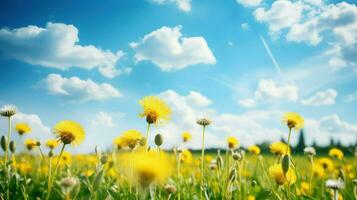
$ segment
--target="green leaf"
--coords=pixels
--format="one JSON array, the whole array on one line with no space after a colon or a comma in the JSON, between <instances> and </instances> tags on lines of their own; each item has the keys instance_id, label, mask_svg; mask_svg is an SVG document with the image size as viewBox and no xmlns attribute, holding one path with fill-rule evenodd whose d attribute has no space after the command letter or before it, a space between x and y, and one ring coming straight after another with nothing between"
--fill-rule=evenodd
<instances>
[{"instance_id":1,"label":"green leaf","mask_svg":"<svg viewBox=\"0 0 357 200\"><path fill-rule=\"evenodd\" d=\"M282 160L282 168L285 175L288 171L290 166L290 157L287 153L286 156L285 154Z\"/></svg>"}]
</instances>

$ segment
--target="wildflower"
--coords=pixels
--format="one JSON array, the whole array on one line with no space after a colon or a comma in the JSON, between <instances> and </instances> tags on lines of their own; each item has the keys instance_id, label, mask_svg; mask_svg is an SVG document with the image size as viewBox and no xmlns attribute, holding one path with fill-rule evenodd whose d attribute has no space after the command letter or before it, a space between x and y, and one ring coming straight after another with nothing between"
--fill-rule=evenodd
<instances>
[{"instance_id":1,"label":"wildflower","mask_svg":"<svg viewBox=\"0 0 357 200\"><path fill-rule=\"evenodd\" d=\"M261 150L259 147L260 146L255 145L251 145L253 146L248 147L248 151L252 153L252 154L259 155Z\"/></svg>"},{"instance_id":2,"label":"wildflower","mask_svg":"<svg viewBox=\"0 0 357 200\"><path fill-rule=\"evenodd\" d=\"M234 149L239 145L239 141L234 137L230 136L232 137L228 137L227 140L228 146L230 149Z\"/></svg>"},{"instance_id":3,"label":"wildflower","mask_svg":"<svg viewBox=\"0 0 357 200\"><path fill-rule=\"evenodd\" d=\"M118 150L119 150L125 147L124 141L122 137L120 136L116 138L113 140L113 143Z\"/></svg>"},{"instance_id":4,"label":"wildflower","mask_svg":"<svg viewBox=\"0 0 357 200\"><path fill-rule=\"evenodd\" d=\"M314 147L305 147L304 149L304 153L310 156L312 156L316 155L316 151Z\"/></svg>"},{"instance_id":5,"label":"wildflower","mask_svg":"<svg viewBox=\"0 0 357 200\"><path fill-rule=\"evenodd\" d=\"M48 140L47 140L45 144L49 149L53 149L57 147L59 143L58 142L56 139L50 139Z\"/></svg>"},{"instance_id":6,"label":"wildflower","mask_svg":"<svg viewBox=\"0 0 357 200\"><path fill-rule=\"evenodd\" d=\"M177 189L176 189L175 185L171 184L169 184L165 186L165 191L170 194L176 193Z\"/></svg>"},{"instance_id":7,"label":"wildflower","mask_svg":"<svg viewBox=\"0 0 357 200\"><path fill-rule=\"evenodd\" d=\"M281 142L275 142L273 143L269 146L270 152L276 155L281 155L285 154L287 147L288 149L288 155L290 152L290 148L288 148L288 147L285 143Z\"/></svg>"},{"instance_id":8,"label":"wildflower","mask_svg":"<svg viewBox=\"0 0 357 200\"><path fill-rule=\"evenodd\" d=\"M12 105L5 105L1 107L0 110L0 115L4 117L10 117L16 114L17 110L16 106Z\"/></svg>"},{"instance_id":9,"label":"wildflower","mask_svg":"<svg viewBox=\"0 0 357 200\"><path fill-rule=\"evenodd\" d=\"M142 132L140 132L136 130L128 130L123 133L121 137L122 137L122 141L125 147L129 147L131 149L135 148L140 142L140 141L143 137L141 133Z\"/></svg>"},{"instance_id":10,"label":"wildflower","mask_svg":"<svg viewBox=\"0 0 357 200\"><path fill-rule=\"evenodd\" d=\"M70 153L68 152L63 152L62 156L60 158L60 163L63 165L67 165L67 166L71 164L72 160L72 157ZM59 159L58 157L57 159Z\"/></svg>"},{"instance_id":11,"label":"wildflower","mask_svg":"<svg viewBox=\"0 0 357 200\"><path fill-rule=\"evenodd\" d=\"M79 145L83 141L85 137L85 133L84 130L81 125L73 121L67 120L63 120L65 121L61 121L55 125L54 130L54 132L62 143L66 145L67 144Z\"/></svg>"},{"instance_id":12,"label":"wildflower","mask_svg":"<svg viewBox=\"0 0 357 200\"><path fill-rule=\"evenodd\" d=\"M255 196L249 195L247 199L248 200L255 200L256 199Z\"/></svg>"},{"instance_id":13,"label":"wildflower","mask_svg":"<svg viewBox=\"0 0 357 200\"><path fill-rule=\"evenodd\" d=\"M328 179L326 182L326 187L330 189L337 190L343 189L345 187L345 183L340 179Z\"/></svg>"},{"instance_id":14,"label":"wildflower","mask_svg":"<svg viewBox=\"0 0 357 200\"><path fill-rule=\"evenodd\" d=\"M344 155L342 150L341 150L337 148L333 148L329 150L329 156L333 157L337 159L342 160Z\"/></svg>"},{"instance_id":15,"label":"wildflower","mask_svg":"<svg viewBox=\"0 0 357 200\"><path fill-rule=\"evenodd\" d=\"M313 167L313 173L314 177L324 177L324 168L319 164L314 164Z\"/></svg>"},{"instance_id":16,"label":"wildflower","mask_svg":"<svg viewBox=\"0 0 357 200\"><path fill-rule=\"evenodd\" d=\"M320 159L319 159L318 163L325 169L323 170L332 171L334 169L334 165L331 159L327 158L322 158Z\"/></svg>"},{"instance_id":17,"label":"wildflower","mask_svg":"<svg viewBox=\"0 0 357 200\"><path fill-rule=\"evenodd\" d=\"M287 125L289 129L294 129L298 131L299 130L304 127L304 120L298 113L290 112L286 112L283 117L282 121Z\"/></svg>"},{"instance_id":18,"label":"wildflower","mask_svg":"<svg viewBox=\"0 0 357 200\"><path fill-rule=\"evenodd\" d=\"M33 139L26 139L24 143L26 147L29 151L33 150L37 145L37 141Z\"/></svg>"},{"instance_id":19,"label":"wildflower","mask_svg":"<svg viewBox=\"0 0 357 200\"><path fill-rule=\"evenodd\" d=\"M192 135L188 132L183 132L185 133L182 133L183 142L186 142L192 139Z\"/></svg>"},{"instance_id":20,"label":"wildflower","mask_svg":"<svg viewBox=\"0 0 357 200\"><path fill-rule=\"evenodd\" d=\"M139 115L142 117L146 117L146 121L150 124L167 121L170 119L171 115L171 110L166 103L159 98L154 96L149 96L142 98L139 102L139 103L143 108L143 112Z\"/></svg>"},{"instance_id":21,"label":"wildflower","mask_svg":"<svg viewBox=\"0 0 357 200\"><path fill-rule=\"evenodd\" d=\"M309 194L310 188L310 184L306 182L301 182L301 184L300 189L302 194L307 195Z\"/></svg>"},{"instance_id":22,"label":"wildflower","mask_svg":"<svg viewBox=\"0 0 357 200\"><path fill-rule=\"evenodd\" d=\"M211 121L209 119L203 118L198 120L197 119L197 124L203 126L207 126L211 124Z\"/></svg>"},{"instance_id":23,"label":"wildflower","mask_svg":"<svg viewBox=\"0 0 357 200\"><path fill-rule=\"evenodd\" d=\"M188 150L187 149L183 149L181 155L181 162L186 163L192 163L193 159L192 153Z\"/></svg>"},{"instance_id":24,"label":"wildflower","mask_svg":"<svg viewBox=\"0 0 357 200\"><path fill-rule=\"evenodd\" d=\"M78 184L78 180L76 178L72 177L65 177L67 178L63 178L60 183L63 191L66 195L68 193Z\"/></svg>"},{"instance_id":25,"label":"wildflower","mask_svg":"<svg viewBox=\"0 0 357 200\"><path fill-rule=\"evenodd\" d=\"M295 172L292 168L289 168L285 175L282 168L283 167L279 164L275 164L269 168L269 172L271 177L276 181L278 185L289 184L291 185L295 183L297 178Z\"/></svg>"},{"instance_id":26,"label":"wildflower","mask_svg":"<svg viewBox=\"0 0 357 200\"><path fill-rule=\"evenodd\" d=\"M89 177L93 175L94 174L94 170L90 169L88 169L84 171L83 174L84 176Z\"/></svg>"},{"instance_id":27,"label":"wildflower","mask_svg":"<svg viewBox=\"0 0 357 200\"><path fill-rule=\"evenodd\" d=\"M149 151L150 152L143 151L145 152L140 152L130 153L122 155L120 159L122 160L123 165L129 172L132 168L136 176L137 176L139 183L142 187L147 187L153 182L161 182L165 180L171 173L171 163L168 157L165 153L161 152L158 157L157 152Z\"/></svg>"},{"instance_id":28,"label":"wildflower","mask_svg":"<svg viewBox=\"0 0 357 200\"><path fill-rule=\"evenodd\" d=\"M31 128L28 124L24 123L18 123L17 125L16 123L15 130L20 134L18 135L23 135L27 133L31 132Z\"/></svg>"}]
</instances>

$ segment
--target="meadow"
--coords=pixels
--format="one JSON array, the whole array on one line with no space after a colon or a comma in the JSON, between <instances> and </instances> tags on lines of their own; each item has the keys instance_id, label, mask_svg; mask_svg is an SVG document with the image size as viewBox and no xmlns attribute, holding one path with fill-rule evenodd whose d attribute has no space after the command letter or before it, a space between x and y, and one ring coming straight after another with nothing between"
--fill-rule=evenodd
<instances>
[{"instance_id":1,"label":"meadow","mask_svg":"<svg viewBox=\"0 0 357 200\"><path fill-rule=\"evenodd\" d=\"M85 128L76 122L69 120L60 121L53 128L54 139L44 141L40 141L33 139L26 139L23 144L18 141L12 140L12 134L17 134L21 136L31 133L31 127L25 123L11 124L11 119L16 113L16 107L12 105L6 105L1 108L0 114L8 123L7 134L1 137L1 147L4 154L1 158L0 199L10 200L17 199L41 199L45 200L70 199L181 199L280 199L331 199L336 200L357 198L357 184L356 180L357 168L357 153L349 156L340 149L333 147L324 155L319 153L312 147L306 147L303 154L298 154L290 148L290 136L304 127L304 118L297 113L287 111L281 120L287 131L287 143L279 141L271 143L269 147L270 154L262 154L261 149L257 144L244 148L239 145L239 138L232 137L223 138L227 143L227 147L214 153L205 153L205 134L209 134L208 129L213 122L206 118L198 119L195 123L202 128L202 149L197 153L193 153L188 149L180 149L176 148L170 151L164 151L160 147L165 142L160 134L155 135L154 140L155 146L149 146L147 138L152 134L150 130L151 125L164 126L171 117L171 111L168 105L158 97L148 96L138 101L143 110L139 115L142 121L147 124L147 131L143 133L134 129L125 131L119 136L113 139L113 148L109 151L102 152L97 148L93 154L73 155L65 150L69 145L76 146L81 144L85 138ZM177 144L188 142L192 137L191 133L182 131L182 140ZM17 152L16 147L24 144L26 151ZM55 148L59 153L55 155Z\"/></svg>"}]
</instances>

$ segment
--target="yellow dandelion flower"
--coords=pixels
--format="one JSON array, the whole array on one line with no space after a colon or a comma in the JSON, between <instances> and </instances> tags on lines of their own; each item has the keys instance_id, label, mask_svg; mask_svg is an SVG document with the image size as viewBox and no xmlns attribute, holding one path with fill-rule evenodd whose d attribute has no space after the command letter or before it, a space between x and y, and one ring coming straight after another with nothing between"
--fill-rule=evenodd
<instances>
[{"instance_id":1,"label":"yellow dandelion flower","mask_svg":"<svg viewBox=\"0 0 357 200\"><path fill-rule=\"evenodd\" d=\"M55 125L54 130L54 132L62 143L65 144L79 145L84 140L85 136L85 132L81 125L76 122L68 120L63 120L65 121L61 121Z\"/></svg>"},{"instance_id":2,"label":"yellow dandelion flower","mask_svg":"<svg viewBox=\"0 0 357 200\"><path fill-rule=\"evenodd\" d=\"M248 200L255 200L256 199L255 196L249 195L247 199Z\"/></svg>"},{"instance_id":3,"label":"yellow dandelion flower","mask_svg":"<svg viewBox=\"0 0 357 200\"><path fill-rule=\"evenodd\" d=\"M32 170L32 166L30 164L26 163L19 163L18 165L17 163L17 168L21 174L29 174Z\"/></svg>"},{"instance_id":4,"label":"yellow dandelion flower","mask_svg":"<svg viewBox=\"0 0 357 200\"><path fill-rule=\"evenodd\" d=\"M227 138L227 143L229 148L231 149L235 149L237 146L238 148L239 142L235 137L231 136Z\"/></svg>"},{"instance_id":5,"label":"yellow dandelion flower","mask_svg":"<svg viewBox=\"0 0 357 200\"><path fill-rule=\"evenodd\" d=\"M318 160L318 162L324 169L325 170L329 171L333 171L334 167L333 161L331 159L327 158L322 158Z\"/></svg>"},{"instance_id":6,"label":"yellow dandelion flower","mask_svg":"<svg viewBox=\"0 0 357 200\"><path fill-rule=\"evenodd\" d=\"M310 184L306 182L301 182L300 189L301 193L304 195L308 195L310 190Z\"/></svg>"},{"instance_id":7,"label":"yellow dandelion flower","mask_svg":"<svg viewBox=\"0 0 357 200\"><path fill-rule=\"evenodd\" d=\"M143 136L140 131L134 130L128 130L122 133L121 139L125 147L127 146L128 147L132 149L136 147L140 142L142 140Z\"/></svg>"},{"instance_id":8,"label":"yellow dandelion flower","mask_svg":"<svg viewBox=\"0 0 357 200\"><path fill-rule=\"evenodd\" d=\"M271 177L277 182L277 184L281 185L285 184L289 184L291 185L295 183L297 178L295 172L292 168L289 168L286 174L284 174L282 167L280 164L275 164L269 168L269 172Z\"/></svg>"},{"instance_id":9,"label":"yellow dandelion flower","mask_svg":"<svg viewBox=\"0 0 357 200\"><path fill-rule=\"evenodd\" d=\"M314 177L318 177L320 178L324 177L325 171L324 173L324 169L320 164L316 164L316 162L313 166L313 175Z\"/></svg>"},{"instance_id":10,"label":"yellow dandelion flower","mask_svg":"<svg viewBox=\"0 0 357 200\"><path fill-rule=\"evenodd\" d=\"M57 147L59 145L58 140L54 139L50 139L45 142L47 143L45 143L48 148L53 149Z\"/></svg>"},{"instance_id":11,"label":"yellow dandelion flower","mask_svg":"<svg viewBox=\"0 0 357 200\"><path fill-rule=\"evenodd\" d=\"M123 148L125 148L124 140L123 140L121 136L117 137L113 140L113 142L114 146L119 150Z\"/></svg>"},{"instance_id":12,"label":"yellow dandelion flower","mask_svg":"<svg viewBox=\"0 0 357 200\"><path fill-rule=\"evenodd\" d=\"M37 145L37 141L33 139L26 139L24 143L26 147L29 151L33 150Z\"/></svg>"},{"instance_id":13,"label":"yellow dandelion flower","mask_svg":"<svg viewBox=\"0 0 357 200\"><path fill-rule=\"evenodd\" d=\"M146 96L139 101L139 103L143 108L143 112L139 115L142 117L146 117L146 121L150 124L167 121L170 119L171 115L171 110L167 104L164 101L157 97L153 96Z\"/></svg>"},{"instance_id":14,"label":"yellow dandelion flower","mask_svg":"<svg viewBox=\"0 0 357 200\"><path fill-rule=\"evenodd\" d=\"M181 158L181 162L186 163L192 163L193 159L193 158L192 154L189 150L186 149L182 150Z\"/></svg>"},{"instance_id":15,"label":"yellow dandelion flower","mask_svg":"<svg viewBox=\"0 0 357 200\"><path fill-rule=\"evenodd\" d=\"M20 134L18 135L23 135L28 133L31 132L31 128L28 124L24 123L18 123L17 125L16 123L15 130Z\"/></svg>"},{"instance_id":16,"label":"yellow dandelion flower","mask_svg":"<svg viewBox=\"0 0 357 200\"><path fill-rule=\"evenodd\" d=\"M331 149L330 149L328 154L330 154L328 155L337 159L342 160L344 156L344 155L343 151L337 148L333 148Z\"/></svg>"},{"instance_id":17,"label":"yellow dandelion flower","mask_svg":"<svg viewBox=\"0 0 357 200\"><path fill-rule=\"evenodd\" d=\"M209 155L206 155L204 158L207 163L210 163L213 159L213 157Z\"/></svg>"},{"instance_id":18,"label":"yellow dandelion flower","mask_svg":"<svg viewBox=\"0 0 357 200\"><path fill-rule=\"evenodd\" d=\"M279 141L280 142L275 142L273 143L269 146L270 152L276 155L282 155L286 153L287 146L288 145L284 143ZM290 148L288 148L288 154L290 154Z\"/></svg>"},{"instance_id":19,"label":"yellow dandelion flower","mask_svg":"<svg viewBox=\"0 0 357 200\"><path fill-rule=\"evenodd\" d=\"M72 157L70 153L68 152L63 152L61 157L60 160L60 164L63 165L67 165L67 166L71 164L72 162Z\"/></svg>"},{"instance_id":20,"label":"yellow dandelion flower","mask_svg":"<svg viewBox=\"0 0 357 200\"><path fill-rule=\"evenodd\" d=\"M129 175L132 168L137 178L133 180L138 180L138 183L143 187L148 187L151 183L156 182L162 182L166 180L170 175L172 171L171 167L173 163L171 163L169 157L162 151L158 156L158 152L150 151L149 152L143 151L144 152L139 152L123 154L120 158L120 162Z\"/></svg>"},{"instance_id":21,"label":"yellow dandelion flower","mask_svg":"<svg viewBox=\"0 0 357 200\"><path fill-rule=\"evenodd\" d=\"M88 169L84 171L83 174L84 176L89 177L93 175L94 174L94 170L90 169Z\"/></svg>"},{"instance_id":22,"label":"yellow dandelion flower","mask_svg":"<svg viewBox=\"0 0 357 200\"><path fill-rule=\"evenodd\" d=\"M186 142L192 139L192 135L188 132L184 132L183 134L182 132L182 136L183 142Z\"/></svg>"},{"instance_id":23,"label":"yellow dandelion flower","mask_svg":"<svg viewBox=\"0 0 357 200\"><path fill-rule=\"evenodd\" d=\"M294 129L298 131L299 130L304 127L304 120L298 113L292 112L286 112L283 117L282 121L287 125L289 129Z\"/></svg>"},{"instance_id":24,"label":"yellow dandelion flower","mask_svg":"<svg viewBox=\"0 0 357 200\"><path fill-rule=\"evenodd\" d=\"M253 146L248 147L248 151L252 153L252 154L259 155L261 151L262 150L258 147L260 146L255 145L251 145Z\"/></svg>"}]
</instances>

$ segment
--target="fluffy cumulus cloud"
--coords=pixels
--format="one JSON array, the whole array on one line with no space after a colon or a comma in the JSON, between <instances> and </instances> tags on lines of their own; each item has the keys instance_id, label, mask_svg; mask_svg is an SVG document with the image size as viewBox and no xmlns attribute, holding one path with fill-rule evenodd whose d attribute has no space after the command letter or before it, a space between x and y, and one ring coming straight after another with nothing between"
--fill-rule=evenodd
<instances>
[{"instance_id":1,"label":"fluffy cumulus cloud","mask_svg":"<svg viewBox=\"0 0 357 200\"><path fill-rule=\"evenodd\" d=\"M285 100L294 102L297 101L298 97L298 88L296 85L292 84L283 84L279 85L274 81L270 79L268 80L260 80L259 83L258 89L255 93L255 98L258 99L265 99L278 100L285 99Z\"/></svg>"},{"instance_id":2,"label":"fluffy cumulus cloud","mask_svg":"<svg viewBox=\"0 0 357 200\"><path fill-rule=\"evenodd\" d=\"M201 147L201 135L202 127L196 124L197 119L204 117L206 117L212 120L212 124L207 128L206 141L207 147L217 147L226 148L226 138L229 136L234 136L238 138L243 146L247 146L257 142L261 142L266 140L270 141L279 140L283 133L279 129L269 126L262 126L265 122L273 118L279 119L282 113L279 111L270 112L266 111L247 112L239 115L228 113L217 113L211 106L211 104L196 104L192 103L192 98L197 98L196 102L200 102L202 98L198 96L204 97L201 93L194 92L201 95L192 96L192 92L186 95L182 95L173 90L168 90L159 94L160 97L167 102L172 109L173 114L171 122L162 127L158 127L157 131L163 134L165 142L164 141L165 148L181 146L181 136L182 132L187 131L193 135L193 139L185 147L195 148L197 149ZM278 119L276 125L279 127L280 122Z\"/></svg>"},{"instance_id":3,"label":"fluffy cumulus cloud","mask_svg":"<svg viewBox=\"0 0 357 200\"><path fill-rule=\"evenodd\" d=\"M266 9L262 7L258 8L254 11L254 15L256 19L260 22L265 23L269 26L269 30L273 33L278 33L281 29L289 27L298 22L299 22L302 16L303 6L299 1L295 2L287 1L283 0L280 0L276 1L272 4L270 9Z\"/></svg>"},{"instance_id":4,"label":"fluffy cumulus cloud","mask_svg":"<svg viewBox=\"0 0 357 200\"><path fill-rule=\"evenodd\" d=\"M341 141L344 145L350 145L355 143L357 134L357 124L352 124L342 120L336 113L331 115L325 116L317 120L311 119L305 119L305 131L307 134L307 138L309 138L310 142L315 141L321 145L328 145L331 137L332 138L337 141Z\"/></svg>"},{"instance_id":5,"label":"fluffy cumulus cloud","mask_svg":"<svg viewBox=\"0 0 357 200\"><path fill-rule=\"evenodd\" d=\"M208 45L206 41L203 37L183 37L181 31L181 26L177 26L172 28L164 26L146 35L138 42L133 42L129 44L135 51L135 60L138 62L148 60L152 62L164 71L174 71L182 69L187 67L191 65L202 64L215 64L216 60Z\"/></svg>"},{"instance_id":6,"label":"fluffy cumulus cloud","mask_svg":"<svg viewBox=\"0 0 357 200\"><path fill-rule=\"evenodd\" d=\"M348 95L347 96L345 100L345 101L349 103L349 102L353 102L357 101L357 91L355 91L355 92Z\"/></svg>"},{"instance_id":7,"label":"fluffy cumulus cloud","mask_svg":"<svg viewBox=\"0 0 357 200\"><path fill-rule=\"evenodd\" d=\"M255 7L261 5L261 4L263 0L236 0L236 2L246 7Z\"/></svg>"},{"instance_id":8,"label":"fluffy cumulus cloud","mask_svg":"<svg viewBox=\"0 0 357 200\"><path fill-rule=\"evenodd\" d=\"M116 127L116 125L113 121L113 119L111 115L109 113L101 111L102 112L100 112L95 116L95 120L94 118L91 123L93 124L91 125L99 126L112 127Z\"/></svg>"},{"instance_id":9,"label":"fluffy cumulus cloud","mask_svg":"<svg viewBox=\"0 0 357 200\"><path fill-rule=\"evenodd\" d=\"M73 77L67 78L62 76L58 74L49 74L45 79L40 82L40 85L46 88L51 94L63 96L71 100L76 101L82 101L101 100L120 97L122 96L120 92L115 88L111 85L107 83L97 83L91 80L92 79L83 80L77 77Z\"/></svg>"},{"instance_id":10,"label":"fluffy cumulus cloud","mask_svg":"<svg viewBox=\"0 0 357 200\"><path fill-rule=\"evenodd\" d=\"M283 83L279 84L274 81L275 80L268 79L266 80L264 79L259 81L257 90L255 91L254 96L253 98L249 98L238 100L239 105L246 108L251 108L256 106L258 102L267 102L282 101L295 102L297 101L299 96L298 93L298 88L295 84L291 83Z\"/></svg>"},{"instance_id":11,"label":"fluffy cumulus cloud","mask_svg":"<svg viewBox=\"0 0 357 200\"><path fill-rule=\"evenodd\" d=\"M123 51L112 52L108 50L103 50L92 45L83 46L78 44L79 40L78 34L78 30L75 26L61 23L53 23L49 22L44 28L30 25L30 26L13 29L4 28L0 29L0 52L10 57L33 65L37 65L65 70L74 67L78 67L86 69L98 69L101 74L109 78L113 78L123 72L116 68L116 64L123 55Z\"/></svg>"},{"instance_id":12,"label":"fluffy cumulus cloud","mask_svg":"<svg viewBox=\"0 0 357 200\"><path fill-rule=\"evenodd\" d=\"M351 66L354 71L357 72L357 60L355 55L357 54L357 5L345 2L325 4L323 0L313 0L293 1L278 0L273 3L270 8L261 6L254 11L254 15L256 20L267 25L273 36L279 36L280 33L284 33L286 40L290 42L305 43L312 46L315 46L323 42L330 45L326 52L330 58L328 63L332 68L335 71L347 66Z\"/></svg>"},{"instance_id":13,"label":"fluffy cumulus cloud","mask_svg":"<svg viewBox=\"0 0 357 200\"><path fill-rule=\"evenodd\" d=\"M186 12L190 12L191 10L191 0L149 0L149 1L157 4L164 5L162 4L172 3L176 4L176 5L181 11Z\"/></svg>"},{"instance_id":14,"label":"fluffy cumulus cloud","mask_svg":"<svg viewBox=\"0 0 357 200\"><path fill-rule=\"evenodd\" d=\"M315 94L309 98L302 100L302 104L305 105L318 106L327 105L331 105L335 104L335 100L337 96L338 92L333 89L328 89L324 91L319 91Z\"/></svg>"}]
</instances>

